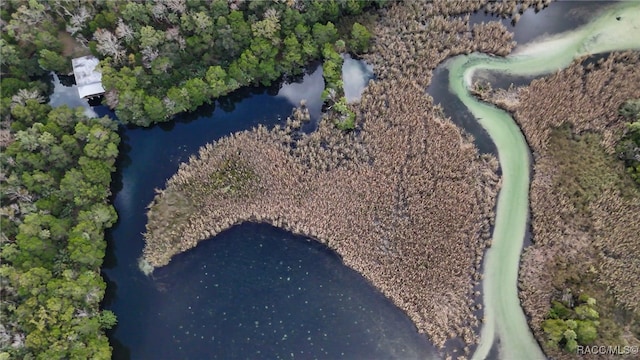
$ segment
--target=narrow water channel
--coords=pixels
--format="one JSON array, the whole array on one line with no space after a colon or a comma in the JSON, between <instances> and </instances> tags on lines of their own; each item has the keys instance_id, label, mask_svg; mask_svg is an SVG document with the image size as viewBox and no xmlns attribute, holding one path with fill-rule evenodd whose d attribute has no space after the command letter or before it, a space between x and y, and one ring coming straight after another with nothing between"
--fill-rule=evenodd
<instances>
[{"instance_id":1,"label":"narrow water channel","mask_svg":"<svg viewBox=\"0 0 640 360\"><path fill-rule=\"evenodd\" d=\"M485 258L483 283L484 321L479 345L473 359L485 359L497 340L499 359L544 359L544 355L530 331L518 299L517 286L520 253L525 235L529 204L528 199L530 158L526 142L520 130L508 113L475 99L468 91L475 72L485 70L519 76L533 76L560 70L580 56L617 50L640 49L640 39L637 35L640 28L640 3L624 3L605 8L598 12L593 20L577 29L539 39L516 49L513 54L505 58L492 57L480 54L456 57L447 62L450 89L473 115L491 138L497 148L502 172L502 186L498 199L495 225L492 237L492 247L488 250Z\"/></svg>"}]
</instances>

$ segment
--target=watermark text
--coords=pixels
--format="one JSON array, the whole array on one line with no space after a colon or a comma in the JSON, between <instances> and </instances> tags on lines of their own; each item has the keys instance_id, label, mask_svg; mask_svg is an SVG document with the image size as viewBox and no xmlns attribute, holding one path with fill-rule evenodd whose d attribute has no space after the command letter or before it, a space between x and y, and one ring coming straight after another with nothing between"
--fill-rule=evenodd
<instances>
[{"instance_id":1,"label":"watermark text","mask_svg":"<svg viewBox=\"0 0 640 360\"><path fill-rule=\"evenodd\" d=\"M576 352L579 355L587 355L591 354L594 355L634 355L639 353L639 346L588 346L578 345Z\"/></svg>"}]
</instances>

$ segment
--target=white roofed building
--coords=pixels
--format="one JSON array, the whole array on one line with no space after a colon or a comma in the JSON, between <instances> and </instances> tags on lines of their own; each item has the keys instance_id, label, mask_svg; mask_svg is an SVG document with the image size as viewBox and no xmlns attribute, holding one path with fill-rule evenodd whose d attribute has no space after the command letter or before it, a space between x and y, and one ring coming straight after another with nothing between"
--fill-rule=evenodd
<instances>
[{"instance_id":1,"label":"white roofed building","mask_svg":"<svg viewBox=\"0 0 640 360\"><path fill-rule=\"evenodd\" d=\"M102 74L96 70L100 60L93 56L85 56L83 57L72 59L73 70L79 95L82 98L90 98L94 96L98 96L104 94L105 91L101 82Z\"/></svg>"}]
</instances>

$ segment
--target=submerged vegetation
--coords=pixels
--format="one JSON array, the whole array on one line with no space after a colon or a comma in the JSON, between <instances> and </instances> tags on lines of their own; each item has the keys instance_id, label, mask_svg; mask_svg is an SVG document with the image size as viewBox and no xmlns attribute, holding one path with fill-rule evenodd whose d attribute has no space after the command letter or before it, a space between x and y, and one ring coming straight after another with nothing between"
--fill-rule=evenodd
<instances>
[{"instance_id":1,"label":"submerged vegetation","mask_svg":"<svg viewBox=\"0 0 640 360\"><path fill-rule=\"evenodd\" d=\"M559 299L569 288L576 294L587 293L598 302L599 326L594 343L601 345L640 345L640 266L637 261L640 256L638 237L640 230L640 190L625 170L625 165L615 157L629 120L618 114L619 106L640 93L640 74L637 70L640 56L637 52L614 53L605 59L585 65L580 61L553 75L534 81L527 87L493 92L482 96L513 112L534 154L535 164L531 192L532 232L534 245L524 251L520 274L521 300L535 334L549 356L556 358L569 358L575 354L563 352L550 344L543 330L545 320L554 299ZM566 338L560 344L570 348L575 344ZM547 330L553 330L547 320Z\"/></svg>"}]
</instances>

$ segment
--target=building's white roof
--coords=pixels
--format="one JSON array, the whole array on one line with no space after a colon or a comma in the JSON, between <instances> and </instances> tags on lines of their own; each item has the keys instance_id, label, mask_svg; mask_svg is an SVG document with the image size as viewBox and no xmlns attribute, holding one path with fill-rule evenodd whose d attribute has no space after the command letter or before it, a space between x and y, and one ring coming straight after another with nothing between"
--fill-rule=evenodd
<instances>
[{"instance_id":1,"label":"building's white roof","mask_svg":"<svg viewBox=\"0 0 640 360\"><path fill-rule=\"evenodd\" d=\"M96 57L90 56L79 57L72 60L73 71L78 89L79 97L84 98L90 96L103 94L105 91L101 83L102 74L94 69L98 66L99 61Z\"/></svg>"},{"instance_id":2,"label":"building's white roof","mask_svg":"<svg viewBox=\"0 0 640 360\"><path fill-rule=\"evenodd\" d=\"M83 98L92 96L96 95L100 95L104 93L105 91L101 84L102 83L95 83L93 84L85 85L81 86L78 86L78 92L80 97Z\"/></svg>"}]
</instances>

